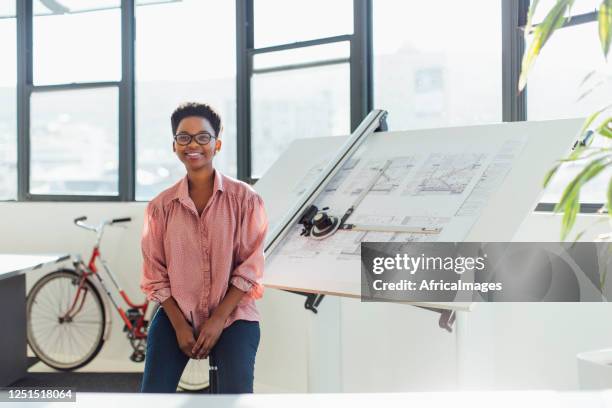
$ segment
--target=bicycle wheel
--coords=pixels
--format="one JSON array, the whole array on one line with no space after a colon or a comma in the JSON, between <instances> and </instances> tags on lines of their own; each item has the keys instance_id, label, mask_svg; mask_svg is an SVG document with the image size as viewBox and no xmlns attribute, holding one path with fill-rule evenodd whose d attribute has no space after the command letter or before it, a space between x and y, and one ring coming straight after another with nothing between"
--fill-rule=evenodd
<instances>
[{"instance_id":1,"label":"bicycle wheel","mask_svg":"<svg viewBox=\"0 0 612 408\"><path fill-rule=\"evenodd\" d=\"M199 391L209 386L209 370L208 359L190 359L187 364L179 381L179 387L186 391Z\"/></svg>"},{"instance_id":2,"label":"bicycle wheel","mask_svg":"<svg viewBox=\"0 0 612 408\"><path fill-rule=\"evenodd\" d=\"M74 270L66 269L60 269L45 276L35 283L28 295L26 304L27 320L27 333L28 343L38 358L46 364L56 369L66 371L77 369L89 363L99 352L104 342L103 336L105 329L105 311L101 296L96 288L89 280L85 281L75 305L70 315L65 315L70 309L75 298L81 277Z\"/></svg>"}]
</instances>

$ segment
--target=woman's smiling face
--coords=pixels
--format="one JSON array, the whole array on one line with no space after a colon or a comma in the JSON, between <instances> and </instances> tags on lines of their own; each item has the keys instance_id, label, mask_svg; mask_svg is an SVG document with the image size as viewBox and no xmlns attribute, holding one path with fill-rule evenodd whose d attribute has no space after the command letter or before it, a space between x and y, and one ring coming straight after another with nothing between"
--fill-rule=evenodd
<instances>
[{"instance_id":1,"label":"woman's smiling face","mask_svg":"<svg viewBox=\"0 0 612 408\"><path fill-rule=\"evenodd\" d=\"M205 118L197 116L189 116L181 120L177 128L176 135L185 135L192 136L191 141L186 145L182 145L174 141L173 144L173 150L184 165L188 171L195 171L206 168L211 168L214 156L221 146L221 142L217 137L216 133L209 121ZM195 135L204 135L209 134L210 140L205 146L197 143L195 139Z\"/></svg>"}]
</instances>

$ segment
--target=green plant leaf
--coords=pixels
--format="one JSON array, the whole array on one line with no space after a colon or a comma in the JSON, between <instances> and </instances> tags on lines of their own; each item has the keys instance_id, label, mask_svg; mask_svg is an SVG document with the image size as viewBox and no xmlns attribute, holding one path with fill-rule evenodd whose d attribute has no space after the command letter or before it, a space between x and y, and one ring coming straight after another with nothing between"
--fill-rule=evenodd
<instances>
[{"instance_id":1,"label":"green plant leaf","mask_svg":"<svg viewBox=\"0 0 612 408\"><path fill-rule=\"evenodd\" d=\"M555 207L554 211L557 212L563 208L563 215L561 229L561 240L565 240L568 234L571 230L575 222L576 215L580 207L580 190L584 184L591 180L599 174L612 163L610 154L593 160L584 167L581 171L566 187L559 202Z\"/></svg>"},{"instance_id":2,"label":"green plant leaf","mask_svg":"<svg viewBox=\"0 0 612 408\"><path fill-rule=\"evenodd\" d=\"M584 146L578 145L572 152L569 156L568 155L567 161L574 161L578 160L582 157L582 153L586 150L586 147Z\"/></svg>"},{"instance_id":3,"label":"green plant leaf","mask_svg":"<svg viewBox=\"0 0 612 408\"><path fill-rule=\"evenodd\" d=\"M549 169L545 175L543 182L543 188L546 188L548 185L553 176L555 175L559 168L561 164L562 163L558 163L550 169Z\"/></svg>"},{"instance_id":4,"label":"green plant leaf","mask_svg":"<svg viewBox=\"0 0 612 408\"><path fill-rule=\"evenodd\" d=\"M592 93L592 92L600 87L607 81L603 80L602 80L591 86L577 98L576 102L579 102L585 98Z\"/></svg>"},{"instance_id":5,"label":"green plant leaf","mask_svg":"<svg viewBox=\"0 0 612 408\"><path fill-rule=\"evenodd\" d=\"M607 193L607 201L606 205L607 207L608 215L612 217L612 177L609 181L609 183Z\"/></svg>"},{"instance_id":6,"label":"green plant leaf","mask_svg":"<svg viewBox=\"0 0 612 408\"><path fill-rule=\"evenodd\" d=\"M603 54L606 59L609 52L611 41L612 43L612 0L603 0L600 6L598 15L599 33L600 42L602 47Z\"/></svg>"},{"instance_id":7,"label":"green plant leaf","mask_svg":"<svg viewBox=\"0 0 612 408\"><path fill-rule=\"evenodd\" d=\"M575 236L573 243L574 241L574 243L578 242L579 239L583 236L586 231L586 229L585 229L581 231Z\"/></svg>"},{"instance_id":8,"label":"green plant leaf","mask_svg":"<svg viewBox=\"0 0 612 408\"><path fill-rule=\"evenodd\" d=\"M556 213L560 211L565 207L570 200L573 193L576 185L580 182L580 174L576 175L565 188L563 192L560 200L555 206L553 210Z\"/></svg>"},{"instance_id":9,"label":"green plant leaf","mask_svg":"<svg viewBox=\"0 0 612 408\"><path fill-rule=\"evenodd\" d=\"M543 21L533 29L533 37L531 43L523 56L521 67L521 72L519 80L519 92L525 88L529 72L541 50L557 28L561 27L565 20L565 12L573 5L574 0L558 0L548 13ZM526 38L530 33L530 31L525 31Z\"/></svg>"},{"instance_id":10,"label":"green plant leaf","mask_svg":"<svg viewBox=\"0 0 612 408\"><path fill-rule=\"evenodd\" d=\"M598 116L603 112L611 107L612 107L612 103L600 109L589 116L586 119L582 127L580 132L580 136L583 136L586 131L587 131L589 127Z\"/></svg>"},{"instance_id":11,"label":"green plant leaf","mask_svg":"<svg viewBox=\"0 0 612 408\"><path fill-rule=\"evenodd\" d=\"M525 28L525 36L526 36L530 33L531 33L533 21L533 17L534 15L539 2L539 0L534 0L530 2L530 6L528 11L526 27Z\"/></svg>"},{"instance_id":12,"label":"green plant leaf","mask_svg":"<svg viewBox=\"0 0 612 408\"><path fill-rule=\"evenodd\" d=\"M581 87L591 78L597 73L597 70L592 70L584 77L579 86Z\"/></svg>"},{"instance_id":13,"label":"green plant leaf","mask_svg":"<svg viewBox=\"0 0 612 408\"><path fill-rule=\"evenodd\" d=\"M562 221L561 234L561 241L564 241L571 230L575 222L576 215L579 210L579 193L573 197L567 204L564 210L564 213Z\"/></svg>"},{"instance_id":14,"label":"green plant leaf","mask_svg":"<svg viewBox=\"0 0 612 408\"><path fill-rule=\"evenodd\" d=\"M566 158L558 160L558 161L562 163L567 162L572 162L580 160L582 160L595 156L600 155L603 153L610 151L610 149L608 148L591 148L583 147L582 150L590 150L591 152L587 154L583 155L575 156L573 155L577 152L576 151L572 152L572 154Z\"/></svg>"},{"instance_id":15,"label":"green plant leaf","mask_svg":"<svg viewBox=\"0 0 612 408\"><path fill-rule=\"evenodd\" d=\"M607 138L612 138L612 117L608 117L597 129L597 132L603 136Z\"/></svg>"},{"instance_id":16,"label":"green plant leaf","mask_svg":"<svg viewBox=\"0 0 612 408\"><path fill-rule=\"evenodd\" d=\"M596 220L579 232L574 239L574 241L570 247L574 247L575 243L589 230L595 226L597 224L599 224L603 222L609 222L608 219L601 217L596 217Z\"/></svg>"},{"instance_id":17,"label":"green plant leaf","mask_svg":"<svg viewBox=\"0 0 612 408\"><path fill-rule=\"evenodd\" d=\"M610 159L610 155L594 160L587 165L588 170L585 171L582 176L581 185L585 184L591 180L598 175L602 171L611 164Z\"/></svg>"}]
</instances>

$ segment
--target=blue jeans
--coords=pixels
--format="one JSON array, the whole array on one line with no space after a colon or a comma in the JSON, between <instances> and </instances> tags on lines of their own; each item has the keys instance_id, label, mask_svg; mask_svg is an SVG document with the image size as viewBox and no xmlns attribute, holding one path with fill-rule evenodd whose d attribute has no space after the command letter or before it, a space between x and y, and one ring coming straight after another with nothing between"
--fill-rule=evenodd
<instances>
[{"instance_id":1,"label":"blue jeans","mask_svg":"<svg viewBox=\"0 0 612 408\"><path fill-rule=\"evenodd\" d=\"M260 338L259 322L254 321L238 320L225 328L211 352L217 366L218 380L217 385L218 393L226 394L231 393L253 393L254 368L255 358ZM148 334L145 367L141 388L141 392L175 393L177 387L183 371L189 359L179 348L174 329L164 310L160 307L151 321Z\"/></svg>"}]
</instances>

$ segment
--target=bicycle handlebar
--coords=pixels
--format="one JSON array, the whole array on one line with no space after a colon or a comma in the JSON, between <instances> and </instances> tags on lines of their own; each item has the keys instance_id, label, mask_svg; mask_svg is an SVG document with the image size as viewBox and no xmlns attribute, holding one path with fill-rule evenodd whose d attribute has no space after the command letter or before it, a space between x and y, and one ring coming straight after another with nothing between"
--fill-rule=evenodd
<instances>
[{"instance_id":1,"label":"bicycle handlebar","mask_svg":"<svg viewBox=\"0 0 612 408\"><path fill-rule=\"evenodd\" d=\"M118 223L126 222L130 222L131 221L131 217L126 217L122 218L118 218L114 219L111 220L111 224Z\"/></svg>"},{"instance_id":2,"label":"bicycle handlebar","mask_svg":"<svg viewBox=\"0 0 612 408\"><path fill-rule=\"evenodd\" d=\"M88 225L83 222L87 220L87 216L81 216L74 219L74 223L78 226L89 230L98 231L104 225L112 225L118 223L129 222L132 220L131 217L125 217L112 219L107 221L103 221L97 228L91 225Z\"/></svg>"},{"instance_id":3,"label":"bicycle handlebar","mask_svg":"<svg viewBox=\"0 0 612 408\"><path fill-rule=\"evenodd\" d=\"M74 219L74 223L77 224L78 222L87 220L87 216L82 216Z\"/></svg>"}]
</instances>

